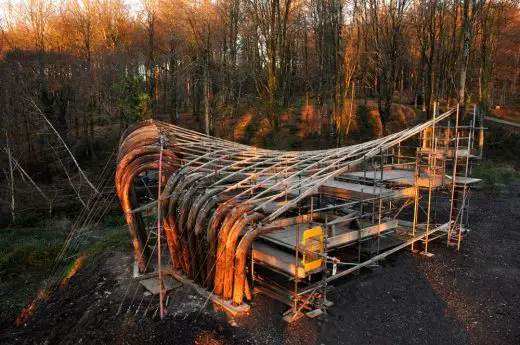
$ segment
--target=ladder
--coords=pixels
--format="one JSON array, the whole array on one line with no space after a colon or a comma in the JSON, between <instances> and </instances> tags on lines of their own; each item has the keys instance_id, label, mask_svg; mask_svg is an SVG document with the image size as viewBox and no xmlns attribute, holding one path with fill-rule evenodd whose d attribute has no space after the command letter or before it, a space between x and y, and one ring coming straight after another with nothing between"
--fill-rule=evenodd
<instances>
[{"instance_id":1,"label":"ladder","mask_svg":"<svg viewBox=\"0 0 520 345\"><path fill-rule=\"evenodd\" d=\"M427 199L426 220L425 227L426 235L423 240L424 248L423 254L428 255L428 246L430 239L429 233L432 223L431 208L433 191L437 190L443 183L445 172L445 152L439 149L439 140L438 135L440 131L435 125L422 132L420 140L421 146L417 151L416 161L415 184L415 201L413 231L413 236L415 236L418 221L419 205L420 198L419 193L421 185L421 175L427 178L427 183L422 182L422 188L426 188L427 192ZM433 120L437 115L437 108L435 102L433 112Z\"/></svg>"},{"instance_id":2,"label":"ladder","mask_svg":"<svg viewBox=\"0 0 520 345\"><path fill-rule=\"evenodd\" d=\"M448 229L447 242L447 246L455 247L459 250L466 230L464 227L467 207L469 200L469 188L466 182L469 173L470 159L473 146L473 141L476 111L476 108L473 112L473 117L466 131L466 137L461 137L461 129L458 122L458 115L455 130L455 148L453 156L453 168L451 181L450 216L450 223Z\"/></svg>"}]
</instances>

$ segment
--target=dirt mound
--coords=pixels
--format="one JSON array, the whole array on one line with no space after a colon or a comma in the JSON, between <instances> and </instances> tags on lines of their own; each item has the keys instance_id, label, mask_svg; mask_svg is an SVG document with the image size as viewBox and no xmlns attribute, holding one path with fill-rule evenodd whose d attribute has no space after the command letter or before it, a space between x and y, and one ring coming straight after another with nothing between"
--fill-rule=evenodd
<instances>
[{"instance_id":1,"label":"dirt mound","mask_svg":"<svg viewBox=\"0 0 520 345\"><path fill-rule=\"evenodd\" d=\"M387 124L387 131L390 133L396 132L410 127L416 124L417 119L416 112L411 108L407 106L399 104L392 104L391 107L389 120Z\"/></svg>"},{"instance_id":2,"label":"dirt mound","mask_svg":"<svg viewBox=\"0 0 520 345\"><path fill-rule=\"evenodd\" d=\"M132 257L127 254L132 249L124 247L111 254L102 254L77 272L70 280L68 285L55 291L44 303L40 304L33 316L20 328L14 328L14 321L3 324L0 333L0 344L140 344L170 344L174 343L187 344L234 344L236 329L229 325L223 312L206 311L206 301L186 286L170 295L171 300L169 304L168 312L164 320L158 320L157 311L157 299L152 296L144 296L142 288L131 278ZM146 316L143 315L145 310L149 311Z\"/></svg>"},{"instance_id":3,"label":"dirt mound","mask_svg":"<svg viewBox=\"0 0 520 345\"><path fill-rule=\"evenodd\" d=\"M352 138L358 139L356 142L370 140L374 138L379 138L383 136L383 127L378 108L376 103L370 101L368 105L360 104L356 104L353 111L354 115L352 119L349 133ZM392 133L397 132L410 127L416 124L418 120L416 111L412 108L408 106L399 104L392 104L391 106L389 119L387 125L387 132Z\"/></svg>"}]
</instances>

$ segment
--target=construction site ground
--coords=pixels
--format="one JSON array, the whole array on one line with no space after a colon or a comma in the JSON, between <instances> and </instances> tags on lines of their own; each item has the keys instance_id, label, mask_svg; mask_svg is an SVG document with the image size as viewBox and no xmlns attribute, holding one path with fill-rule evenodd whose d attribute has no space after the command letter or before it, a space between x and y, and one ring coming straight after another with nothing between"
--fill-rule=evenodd
<instances>
[{"instance_id":1,"label":"construction site ground","mask_svg":"<svg viewBox=\"0 0 520 345\"><path fill-rule=\"evenodd\" d=\"M128 308L134 290L131 284L131 294L126 293L128 285L131 281L133 258L130 245L123 245L88 262L71 280L68 286L58 289L21 328L15 328L14 323L20 307L9 305L9 295L23 293L23 284L16 278L1 281L0 344L283 344L520 344L520 228L520 183L514 183L500 192L475 191L472 196L471 219L471 234L465 239L460 253L446 246L445 242L433 244L431 250L435 255L431 258L404 251L390 257L382 263L382 269L365 270L339 281L328 296L334 303L323 320L305 318L289 325L281 319L286 306L261 295L255 296L250 313L233 320L187 286L183 286L169 293L167 315L164 320L152 319L156 304L152 303L145 318L143 314L149 304L147 299L138 307L143 292L138 292L133 305ZM117 312L124 296L126 300L118 315Z\"/></svg>"}]
</instances>

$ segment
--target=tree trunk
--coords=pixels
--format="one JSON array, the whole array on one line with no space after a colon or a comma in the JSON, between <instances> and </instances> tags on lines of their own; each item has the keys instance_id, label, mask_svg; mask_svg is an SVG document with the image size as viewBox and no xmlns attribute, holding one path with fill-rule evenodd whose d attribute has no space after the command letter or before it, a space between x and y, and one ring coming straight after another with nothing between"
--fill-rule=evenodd
<instances>
[{"instance_id":1,"label":"tree trunk","mask_svg":"<svg viewBox=\"0 0 520 345\"><path fill-rule=\"evenodd\" d=\"M209 83L209 74L208 61L208 57L206 56L205 58L203 74L204 83L203 88L204 96L203 94L204 109L205 131L206 135L210 135L210 124L209 101L209 94L210 90Z\"/></svg>"},{"instance_id":2,"label":"tree trunk","mask_svg":"<svg viewBox=\"0 0 520 345\"><path fill-rule=\"evenodd\" d=\"M469 55L471 36L471 31L469 13L469 0L463 0L463 44L461 65L460 76L458 99L462 107L460 113L463 118L465 110L465 97L466 89L465 91L467 71L469 63Z\"/></svg>"}]
</instances>

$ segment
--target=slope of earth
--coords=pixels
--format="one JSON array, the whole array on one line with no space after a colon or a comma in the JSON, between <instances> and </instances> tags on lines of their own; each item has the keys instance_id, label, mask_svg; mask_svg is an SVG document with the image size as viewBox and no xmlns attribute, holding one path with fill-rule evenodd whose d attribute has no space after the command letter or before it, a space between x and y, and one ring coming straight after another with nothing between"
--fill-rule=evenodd
<instances>
[{"instance_id":1,"label":"slope of earth","mask_svg":"<svg viewBox=\"0 0 520 345\"><path fill-rule=\"evenodd\" d=\"M517 225L520 220L520 184L516 183L500 194L473 192L471 204L471 233L465 240L461 251L457 252L439 242L430 250L435 254L431 259L404 251L388 258L381 269L363 272L343 280L334 288L328 298L335 303L323 320L303 319L293 324L287 324L280 318L286 307L263 296L256 296L250 314L232 320L185 285L169 293L167 315L164 320L158 322L156 312L157 300L143 295L131 278L132 259L130 246L125 246L92 260L72 278L69 285L60 289L41 305L33 317L21 328L13 328L14 322L2 325L0 331L0 344L300 344L520 344L520 312L520 230ZM3 282L3 288L7 288L8 282Z\"/></svg>"},{"instance_id":2,"label":"slope of earth","mask_svg":"<svg viewBox=\"0 0 520 345\"><path fill-rule=\"evenodd\" d=\"M491 110L489 115L497 118L501 119L518 123L520 123L520 111L513 109L503 108L499 108L497 109L493 109Z\"/></svg>"}]
</instances>

